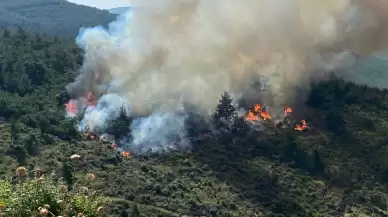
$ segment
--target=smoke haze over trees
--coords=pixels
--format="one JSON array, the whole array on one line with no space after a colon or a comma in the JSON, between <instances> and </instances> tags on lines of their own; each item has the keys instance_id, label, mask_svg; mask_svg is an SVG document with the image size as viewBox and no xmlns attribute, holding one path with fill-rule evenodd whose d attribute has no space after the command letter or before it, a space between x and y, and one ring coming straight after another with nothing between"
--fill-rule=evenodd
<instances>
[{"instance_id":1,"label":"smoke haze over trees","mask_svg":"<svg viewBox=\"0 0 388 217\"><path fill-rule=\"evenodd\" d=\"M32 34L22 30L12 32L4 28L0 32L0 137L0 176L4 179L12 177L8 183L15 184L17 178L14 169L23 165L30 171L37 166L47 173L56 170L54 181L63 175L64 185L72 188L77 183L85 181L82 174L89 172L95 174L96 180L90 185L111 202L105 206L108 216L139 216L146 217L169 216L199 216L246 217L265 216L277 217L284 216L387 216L388 142L387 138L388 124L388 91L351 83L331 75L324 81L304 84L312 91L305 92L307 100L289 105L293 111L290 116L256 121L246 121L240 110L255 109L236 100L232 93L224 90L218 95L210 108L212 116L205 116L196 109L188 110L183 122L187 133L185 142L190 142L190 151L173 151L165 153L135 153L130 157L124 157L107 142L86 139L78 130L77 125L83 117L67 118L64 104L70 100L72 96L63 91L66 85L74 80L84 61L84 52L73 41ZM107 122L107 131L119 138L123 135L131 134L129 126L135 121L126 113L131 110L117 99L117 115ZM26 204L20 196L14 195L15 201L4 197L1 188L5 182L0 183L0 205L7 207L29 207L37 215L39 205ZM176 126L177 122L159 125L149 122L152 128L145 136L159 134L152 129ZM307 121L310 130L298 131L293 128L302 119ZM58 205L51 191L50 201L53 212ZM74 155L80 156L76 162L69 157ZM59 187L49 182L50 190ZM258 95L254 100L262 101ZM22 192L29 192L26 186ZM13 216L22 216L18 212ZM112 94L107 96L116 99Z\"/></svg>"}]
</instances>

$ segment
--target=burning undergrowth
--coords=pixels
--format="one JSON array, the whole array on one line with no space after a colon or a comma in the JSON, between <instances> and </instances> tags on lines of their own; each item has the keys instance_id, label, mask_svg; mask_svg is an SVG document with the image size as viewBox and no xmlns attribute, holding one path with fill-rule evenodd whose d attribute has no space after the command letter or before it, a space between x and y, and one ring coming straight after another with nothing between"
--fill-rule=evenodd
<instances>
[{"instance_id":1,"label":"burning undergrowth","mask_svg":"<svg viewBox=\"0 0 388 217\"><path fill-rule=\"evenodd\" d=\"M71 99L65 105L68 118L79 118L78 129L87 140L98 140L111 143L111 148L120 151L122 156L126 157L130 157L132 152L139 154L143 153L168 151L175 150L185 151L191 148L190 141L196 138L190 138L187 132L188 122L189 116L194 114L193 108L183 107L166 112L166 111L153 112L147 115L139 116L133 116L131 112L131 104L117 94L112 93L104 95L98 100L91 91L87 91L86 97L80 97L80 99ZM295 121L292 116L293 109L289 106L284 107L282 115L276 115L275 119L268 109L256 103L245 115L239 116L237 110L246 110L245 108L235 107L233 100L227 92L224 93L214 115L219 112L217 119L225 121L225 117L229 116L233 117L225 122L233 123L237 119L243 119L248 125L257 129L265 130L265 126L261 124L263 121L272 123L279 128L283 128L292 126L295 131L305 131L310 128L306 120L301 120L299 124L295 124ZM214 129L214 119L209 118L205 123L207 129Z\"/></svg>"},{"instance_id":2,"label":"burning undergrowth","mask_svg":"<svg viewBox=\"0 0 388 217\"><path fill-rule=\"evenodd\" d=\"M77 127L79 132L83 134L85 138L92 140L101 140L112 143L115 149L139 153L142 152L155 152L173 150L186 150L189 146L187 141L184 127L187 114L183 108L179 108L166 112L160 111L141 116L132 114L131 109L131 103L118 95L113 93L104 95L98 100L96 100L94 94L88 90L87 97L78 99L72 99L65 105L68 118L79 118L80 120Z\"/></svg>"},{"instance_id":3,"label":"burning undergrowth","mask_svg":"<svg viewBox=\"0 0 388 217\"><path fill-rule=\"evenodd\" d=\"M73 97L66 106L69 116L80 116L79 131L98 134L110 132L121 136L115 139L119 146L132 152L157 151L190 148L185 125L189 112L184 105L188 103L195 105L201 117L209 117L216 107L219 96L225 91L237 96L245 96L249 93L255 93L254 85L260 77L265 79L263 89L269 93L259 97L263 103L252 107L245 118L249 123L272 122L279 124L291 111L287 107L287 115L282 112L284 104L292 104L294 100L303 101L296 90L308 91L310 82L325 79L334 71L340 72L353 65L358 58L387 48L386 40L388 33L386 26L388 19L384 10L386 3L381 0L371 0L367 1L347 0L308 1L304 0L282 1L253 0L243 1L164 0L157 3L143 0L132 0L132 11L121 16L106 29L99 27L83 29L75 41L85 50L83 65L75 81L67 86L67 92ZM308 129L307 121L302 120L294 129L300 131ZM267 109L263 105L271 105Z\"/></svg>"},{"instance_id":4,"label":"burning undergrowth","mask_svg":"<svg viewBox=\"0 0 388 217\"><path fill-rule=\"evenodd\" d=\"M302 131L300 132L306 131L310 128L306 120L300 120L300 123L298 123L294 124L295 120L292 116L293 109L289 106L285 106L283 110L283 115L277 115L276 119L273 118L270 112L259 104L255 104L253 108L254 109L249 109L247 114L244 118L245 121L253 123L258 123L261 121L271 121L276 125L281 128L283 128L286 126L295 126L292 128L296 131Z\"/></svg>"}]
</instances>

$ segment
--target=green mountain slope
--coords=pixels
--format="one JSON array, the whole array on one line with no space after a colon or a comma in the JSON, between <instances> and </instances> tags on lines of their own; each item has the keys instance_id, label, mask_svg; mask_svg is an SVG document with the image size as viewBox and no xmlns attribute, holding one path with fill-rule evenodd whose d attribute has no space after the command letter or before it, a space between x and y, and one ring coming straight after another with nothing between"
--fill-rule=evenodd
<instances>
[{"instance_id":1,"label":"green mountain slope","mask_svg":"<svg viewBox=\"0 0 388 217\"><path fill-rule=\"evenodd\" d=\"M30 32L38 32L68 37L73 37L77 34L80 27L100 25L106 25L117 17L116 16L106 11L75 4L62 0L31 0L27 1L21 0L4 0L0 2L0 26L11 28L21 27Z\"/></svg>"},{"instance_id":2,"label":"green mountain slope","mask_svg":"<svg viewBox=\"0 0 388 217\"><path fill-rule=\"evenodd\" d=\"M14 168L24 165L30 172L38 165L47 174L56 170L56 177L63 176L69 185L78 180L82 180L86 172L93 173L96 177L91 186L111 202L106 207L107 216L125 216L134 212L144 217L171 216L196 216L245 217L267 216L274 217L305 216L312 217L323 216L387 216L388 188L387 134L388 128L388 92L350 83L334 78L327 82L313 85L309 101L293 107L295 120L306 119L311 129L305 132L298 132L289 127L282 130L270 121L263 123L263 130L248 127L247 123L240 120L232 123L232 128L215 133L201 134L197 129L210 127L194 118L189 122L193 151L186 153L178 152L134 156L130 159L121 156L107 144L98 141L86 140L74 130L74 122L65 118L63 105L57 105L56 94L75 77L74 71L82 64L82 53L73 42L39 37L30 37L20 31L14 36L3 30L0 34L0 115L3 119L0 123L0 175L3 179L14 176ZM16 206L27 202L21 200L7 201L4 206ZM72 154L82 155L80 161L69 161ZM0 190L0 206L3 200ZM38 205L32 209L38 212ZM19 213L10 216L24 216ZM56 205L50 209L58 209Z\"/></svg>"}]
</instances>

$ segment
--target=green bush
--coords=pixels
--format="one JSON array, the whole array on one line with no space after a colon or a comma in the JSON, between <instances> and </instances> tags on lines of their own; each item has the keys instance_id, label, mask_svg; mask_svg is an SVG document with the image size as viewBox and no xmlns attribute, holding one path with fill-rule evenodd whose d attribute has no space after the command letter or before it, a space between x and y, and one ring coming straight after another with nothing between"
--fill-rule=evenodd
<instances>
[{"instance_id":1,"label":"green bush","mask_svg":"<svg viewBox=\"0 0 388 217\"><path fill-rule=\"evenodd\" d=\"M42 170L37 170L34 177L29 177L28 171L23 167L16 168L16 176L14 179L0 180L0 216L15 217L48 216L75 216L79 217L86 216L90 217L105 216L103 210L103 206L108 201L99 195L94 191L87 187L96 177L92 174L87 174L84 179L74 185L73 189L69 191L66 184L60 181L55 181L53 174L44 177Z\"/></svg>"}]
</instances>

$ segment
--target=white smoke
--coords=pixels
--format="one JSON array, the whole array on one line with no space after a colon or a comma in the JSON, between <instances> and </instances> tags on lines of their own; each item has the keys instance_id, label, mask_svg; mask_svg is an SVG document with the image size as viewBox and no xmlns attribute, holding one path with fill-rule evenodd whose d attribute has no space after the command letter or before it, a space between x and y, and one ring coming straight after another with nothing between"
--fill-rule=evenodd
<instances>
[{"instance_id":1,"label":"white smoke","mask_svg":"<svg viewBox=\"0 0 388 217\"><path fill-rule=\"evenodd\" d=\"M145 118L139 118L134 120L131 126L132 131L131 136L132 140L130 149L141 152L150 150L152 151L179 150L186 150L189 148L189 144L186 138L185 123L187 115L183 109L169 112L156 112Z\"/></svg>"},{"instance_id":2,"label":"white smoke","mask_svg":"<svg viewBox=\"0 0 388 217\"><path fill-rule=\"evenodd\" d=\"M96 112L91 111L81 123L103 129L107 121L115 116L112 110L117 108L117 100L103 95L113 92L130 104L130 115L135 118L139 116L149 116L133 121L131 146L138 148L143 145L149 148L168 147L172 140L165 141L163 136L174 134L178 137L182 135L184 116L175 115L174 109L181 108L184 103L195 104L205 116L214 109L221 94L226 90L237 97L249 93L255 93L250 86L260 78L266 78L266 88L270 94L264 95L262 101L274 107L282 105L298 98L296 89L305 88L307 92L309 82L313 79L323 79L333 71L347 68L356 62L356 58L387 48L388 25L387 0L278 0L274 1L264 0L161 0L157 1L141 0L131 0L132 10L111 23L108 30L99 27L82 29L76 41L85 51L85 58L81 73L67 88L72 95L84 96L87 90L92 90L101 100L113 105L104 111L97 105Z\"/></svg>"},{"instance_id":3,"label":"white smoke","mask_svg":"<svg viewBox=\"0 0 388 217\"><path fill-rule=\"evenodd\" d=\"M78 130L82 132L84 131L97 132L104 132L108 127L108 123L109 123L119 117L121 109L125 110L126 114L130 115L130 103L126 100L121 97L117 94L106 94L101 97L96 105L92 107L86 107L85 113L83 114L83 118L79 125Z\"/></svg>"}]
</instances>

